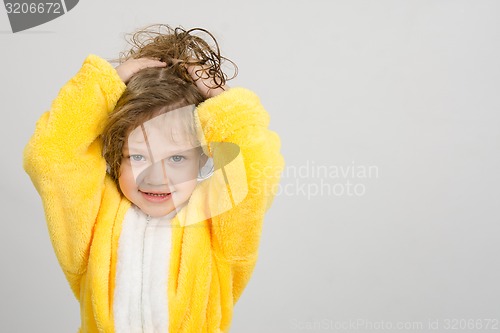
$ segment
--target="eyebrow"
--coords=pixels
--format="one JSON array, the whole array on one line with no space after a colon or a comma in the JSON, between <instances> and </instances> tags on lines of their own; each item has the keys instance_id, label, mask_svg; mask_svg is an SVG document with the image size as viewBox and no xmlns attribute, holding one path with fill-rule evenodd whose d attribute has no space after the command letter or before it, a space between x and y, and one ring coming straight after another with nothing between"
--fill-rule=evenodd
<instances>
[{"instance_id":1,"label":"eyebrow","mask_svg":"<svg viewBox=\"0 0 500 333\"><path fill-rule=\"evenodd\" d=\"M130 139L127 141L132 141L132 143L143 144L146 142L142 139L140 140L130 140Z\"/></svg>"}]
</instances>

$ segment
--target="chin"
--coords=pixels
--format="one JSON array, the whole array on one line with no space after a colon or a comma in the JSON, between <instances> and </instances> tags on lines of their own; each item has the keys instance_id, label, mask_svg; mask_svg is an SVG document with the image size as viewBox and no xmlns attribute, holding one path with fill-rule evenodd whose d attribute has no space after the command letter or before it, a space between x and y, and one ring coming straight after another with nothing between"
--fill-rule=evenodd
<instances>
[{"instance_id":1,"label":"chin","mask_svg":"<svg viewBox=\"0 0 500 333\"><path fill-rule=\"evenodd\" d=\"M160 209L141 209L144 213L154 218L157 218L165 216L169 214L175 210L175 208L167 209L162 209L158 208Z\"/></svg>"}]
</instances>

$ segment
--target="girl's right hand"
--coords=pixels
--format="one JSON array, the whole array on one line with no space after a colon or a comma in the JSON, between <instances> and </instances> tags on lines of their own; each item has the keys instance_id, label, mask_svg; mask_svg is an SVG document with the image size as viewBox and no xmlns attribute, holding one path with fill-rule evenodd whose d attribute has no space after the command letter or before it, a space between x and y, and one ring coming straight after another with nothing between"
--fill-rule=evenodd
<instances>
[{"instance_id":1,"label":"girl's right hand","mask_svg":"<svg viewBox=\"0 0 500 333\"><path fill-rule=\"evenodd\" d=\"M149 58L130 58L115 68L119 76L125 84L128 83L129 79L136 73L141 70L145 68L152 67L165 67L166 63L161 61L157 59Z\"/></svg>"}]
</instances>

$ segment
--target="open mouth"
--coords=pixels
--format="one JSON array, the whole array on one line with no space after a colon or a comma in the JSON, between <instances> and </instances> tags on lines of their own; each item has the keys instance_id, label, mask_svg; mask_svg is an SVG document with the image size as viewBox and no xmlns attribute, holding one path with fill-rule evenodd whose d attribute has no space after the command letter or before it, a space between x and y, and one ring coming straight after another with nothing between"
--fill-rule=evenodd
<instances>
[{"instance_id":1,"label":"open mouth","mask_svg":"<svg viewBox=\"0 0 500 333\"><path fill-rule=\"evenodd\" d=\"M172 193L152 192L146 192L140 191L141 193L147 200L155 202L166 200L170 198Z\"/></svg>"}]
</instances>

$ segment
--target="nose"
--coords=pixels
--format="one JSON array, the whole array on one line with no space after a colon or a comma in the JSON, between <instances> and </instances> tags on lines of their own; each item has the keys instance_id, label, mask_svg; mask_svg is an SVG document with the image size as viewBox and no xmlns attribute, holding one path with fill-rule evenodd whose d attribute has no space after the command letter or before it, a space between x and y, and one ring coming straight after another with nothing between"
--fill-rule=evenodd
<instances>
[{"instance_id":1,"label":"nose","mask_svg":"<svg viewBox=\"0 0 500 333\"><path fill-rule=\"evenodd\" d=\"M165 160L160 160L147 168L144 172L145 173L144 178L144 182L149 185L155 185L153 186L164 185L168 185L168 179L166 171Z\"/></svg>"}]
</instances>

